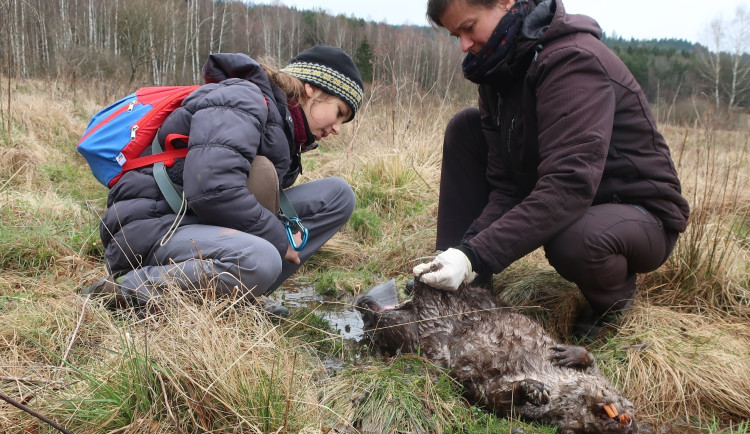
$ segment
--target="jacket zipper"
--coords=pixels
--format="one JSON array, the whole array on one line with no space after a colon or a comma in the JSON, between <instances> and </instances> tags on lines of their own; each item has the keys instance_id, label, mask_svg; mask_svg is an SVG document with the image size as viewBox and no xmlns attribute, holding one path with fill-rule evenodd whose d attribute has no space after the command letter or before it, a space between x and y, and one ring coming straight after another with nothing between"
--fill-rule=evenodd
<instances>
[{"instance_id":1,"label":"jacket zipper","mask_svg":"<svg viewBox=\"0 0 750 434\"><path fill-rule=\"evenodd\" d=\"M501 116L502 110L502 98L500 93L498 91L497 95L498 101L497 99L497 104L496 111L497 109L496 118L496 125L501 128L502 114Z\"/></svg>"}]
</instances>

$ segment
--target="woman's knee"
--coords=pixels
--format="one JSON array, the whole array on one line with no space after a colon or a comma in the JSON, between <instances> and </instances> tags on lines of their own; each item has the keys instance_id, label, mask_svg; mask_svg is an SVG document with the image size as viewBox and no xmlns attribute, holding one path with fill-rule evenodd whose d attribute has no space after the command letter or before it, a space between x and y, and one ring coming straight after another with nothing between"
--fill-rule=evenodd
<instances>
[{"instance_id":1,"label":"woman's knee","mask_svg":"<svg viewBox=\"0 0 750 434\"><path fill-rule=\"evenodd\" d=\"M356 199L354 191L348 182L342 178L336 177L328 178L330 191L334 192L331 197L328 205L334 209L334 214L339 215L344 223L349 220L354 210L356 203Z\"/></svg>"},{"instance_id":2,"label":"woman's knee","mask_svg":"<svg viewBox=\"0 0 750 434\"><path fill-rule=\"evenodd\" d=\"M459 110L449 121L445 130L443 151L444 155L450 155L454 152L463 152L462 149L466 147L466 144L472 144L476 145L476 140L470 139L481 132L481 128L480 113L477 107L472 107Z\"/></svg>"},{"instance_id":3,"label":"woman's knee","mask_svg":"<svg viewBox=\"0 0 750 434\"><path fill-rule=\"evenodd\" d=\"M563 232L549 242L544 247L545 255L549 263L561 276L570 281L576 281L578 276L586 272L586 267L584 258L588 256L583 247L583 239L575 233Z\"/></svg>"},{"instance_id":4,"label":"woman's knee","mask_svg":"<svg viewBox=\"0 0 750 434\"><path fill-rule=\"evenodd\" d=\"M258 243L251 248L244 251L239 252L236 263L233 260L229 263L231 268L235 268L235 270L230 272L239 280L243 291L248 291L255 295L265 294L277 279L282 270L282 259L274 246L270 243Z\"/></svg>"}]
</instances>

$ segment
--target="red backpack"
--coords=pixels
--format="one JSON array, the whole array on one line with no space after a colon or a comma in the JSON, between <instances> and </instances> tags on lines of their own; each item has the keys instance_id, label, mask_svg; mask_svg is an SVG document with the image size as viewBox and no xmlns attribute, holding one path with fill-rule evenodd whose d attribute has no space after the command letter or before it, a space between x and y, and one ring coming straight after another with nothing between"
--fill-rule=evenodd
<instances>
[{"instance_id":1,"label":"red backpack","mask_svg":"<svg viewBox=\"0 0 750 434\"><path fill-rule=\"evenodd\" d=\"M121 99L93 116L77 146L77 150L84 156L97 180L111 189L126 171L162 162L168 167L174 164L174 158L184 158L188 151L187 147L176 149L171 144L172 140L187 138L181 135L171 135L167 137L164 151L159 147L152 155L141 157L145 149L153 144L158 129L169 114L181 105L182 100L200 86L144 87Z\"/></svg>"}]
</instances>

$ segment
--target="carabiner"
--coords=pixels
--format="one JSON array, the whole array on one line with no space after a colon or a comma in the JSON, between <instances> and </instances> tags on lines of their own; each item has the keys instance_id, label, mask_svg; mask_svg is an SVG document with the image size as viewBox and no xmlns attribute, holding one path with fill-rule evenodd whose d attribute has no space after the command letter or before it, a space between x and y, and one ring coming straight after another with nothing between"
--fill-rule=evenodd
<instances>
[{"instance_id":1,"label":"carabiner","mask_svg":"<svg viewBox=\"0 0 750 434\"><path fill-rule=\"evenodd\" d=\"M286 231L289 242L294 251L301 251L305 246L308 240L308 229L303 226L299 218L286 218L285 223ZM294 234L301 231L302 235L302 239L301 244L297 245L294 238Z\"/></svg>"}]
</instances>

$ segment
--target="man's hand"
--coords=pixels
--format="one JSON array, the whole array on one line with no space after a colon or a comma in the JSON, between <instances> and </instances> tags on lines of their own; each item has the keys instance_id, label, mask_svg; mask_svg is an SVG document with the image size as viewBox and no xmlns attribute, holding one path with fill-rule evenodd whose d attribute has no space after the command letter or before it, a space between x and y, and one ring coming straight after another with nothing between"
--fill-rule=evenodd
<instances>
[{"instance_id":1,"label":"man's hand","mask_svg":"<svg viewBox=\"0 0 750 434\"><path fill-rule=\"evenodd\" d=\"M414 267L413 272L421 281L431 286L439 289L455 291L461 283L470 283L478 275L472 269L471 263L466 255L458 249L451 248L439 254L432 262L420 264ZM436 272L428 270L437 268Z\"/></svg>"}]
</instances>

